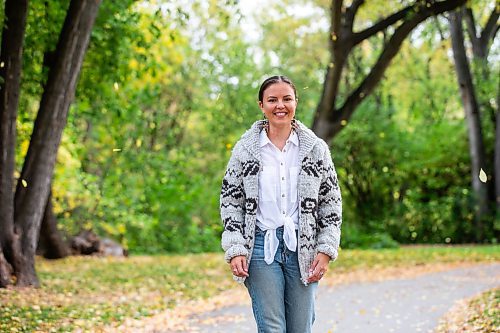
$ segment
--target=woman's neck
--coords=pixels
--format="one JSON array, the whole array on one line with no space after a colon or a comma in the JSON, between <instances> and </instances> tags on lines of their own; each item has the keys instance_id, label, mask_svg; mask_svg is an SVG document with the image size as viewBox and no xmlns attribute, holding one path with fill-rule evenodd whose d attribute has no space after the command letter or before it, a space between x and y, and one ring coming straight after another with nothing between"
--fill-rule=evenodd
<instances>
[{"instance_id":1,"label":"woman's neck","mask_svg":"<svg viewBox=\"0 0 500 333\"><path fill-rule=\"evenodd\" d=\"M284 147L286 143L286 141L289 137L291 133L292 129L291 123L290 125L285 126L281 127L269 126L267 129L267 135L269 139L278 149L282 150Z\"/></svg>"}]
</instances>

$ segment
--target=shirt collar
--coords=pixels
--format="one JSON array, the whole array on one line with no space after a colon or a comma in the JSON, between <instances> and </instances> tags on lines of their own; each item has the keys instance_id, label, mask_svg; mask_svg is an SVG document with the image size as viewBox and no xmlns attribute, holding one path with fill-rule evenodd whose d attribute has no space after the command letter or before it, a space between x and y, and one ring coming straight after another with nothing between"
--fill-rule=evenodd
<instances>
[{"instance_id":1,"label":"shirt collar","mask_svg":"<svg viewBox=\"0 0 500 333\"><path fill-rule=\"evenodd\" d=\"M270 139L268 138L267 133L265 129L262 129L260 133L260 139L259 137L260 147L262 147L266 145L271 143Z\"/></svg>"},{"instance_id":2,"label":"shirt collar","mask_svg":"<svg viewBox=\"0 0 500 333\"><path fill-rule=\"evenodd\" d=\"M293 130L290 135L288 141L289 141L294 144L295 144L298 148L299 144L298 136L295 130Z\"/></svg>"},{"instance_id":3,"label":"shirt collar","mask_svg":"<svg viewBox=\"0 0 500 333\"><path fill-rule=\"evenodd\" d=\"M272 144L272 143L268 137L266 132L264 128L263 130L261 130L259 139L260 147L262 147L268 144ZM295 144L298 148L299 144L298 136L294 130L293 129L287 141L289 141L294 144Z\"/></svg>"}]
</instances>

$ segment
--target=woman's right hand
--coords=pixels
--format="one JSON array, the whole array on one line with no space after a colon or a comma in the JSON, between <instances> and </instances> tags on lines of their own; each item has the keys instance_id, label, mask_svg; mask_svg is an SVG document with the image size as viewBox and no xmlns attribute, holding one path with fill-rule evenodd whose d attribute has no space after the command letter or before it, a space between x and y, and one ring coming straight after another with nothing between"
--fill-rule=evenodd
<instances>
[{"instance_id":1,"label":"woman's right hand","mask_svg":"<svg viewBox=\"0 0 500 333\"><path fill-rule=\"evenodd\" d=\"M230 262L230 265L233 275L240 277L249 277L248 270L246 256L242 255L241 256L237 256L232 258Z\"/></svg>"}]
</instances>

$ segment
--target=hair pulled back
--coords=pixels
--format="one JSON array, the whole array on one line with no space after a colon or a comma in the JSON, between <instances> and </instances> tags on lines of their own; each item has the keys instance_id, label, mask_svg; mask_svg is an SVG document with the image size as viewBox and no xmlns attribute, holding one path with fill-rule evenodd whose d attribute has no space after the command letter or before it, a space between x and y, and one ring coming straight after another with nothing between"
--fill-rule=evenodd
<instances>
[{"instance_id":1,"label":"hair pulled back","mask_svg":"<svg viewBox=\"0 0 500 333\"><path fill-rule=\"evenodd\" d=\"M292 81L287 77L282 75L275 75L277 76L272 76L264 80L260 87L258 95L258 99L261 103L263 100L263 96L264 92L269 86L273 84L282 82L286 83L292 87L294 92L295 98L296 99L298 98L296 88Z\"/></svg>"}]
</instances>

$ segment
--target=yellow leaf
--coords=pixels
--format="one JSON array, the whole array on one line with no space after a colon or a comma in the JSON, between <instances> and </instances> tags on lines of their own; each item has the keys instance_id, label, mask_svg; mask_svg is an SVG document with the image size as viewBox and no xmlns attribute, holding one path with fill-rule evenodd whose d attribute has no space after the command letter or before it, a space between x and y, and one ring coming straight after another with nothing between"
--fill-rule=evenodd
<instances>
[{"instance_id":1,"label":"yellow leaf","mask_svg":"<svg viewBox=\"0 0 500 333\"><path fill-rule=\"evenodd\" d=\"M26 180L22 179L21 181L24 188L25 187L26 188L27 187L27 183Z\"/></svg>"},{"instance_id":2,"label":"yellow leaf","mask_svg":"<svg viewBox=\"0 0 500 333\"><path fill-rule=\"evenodd\" d=\"M347 124L347 122L345 119L341 121L341 125L344 126L348 125Z\"/></svg>"},{"instance_id":3,"label":"yellow leaf","mask_svg":"<svg viewBox=\"0 0 500 333\"><path fill-rule=\"evenodd\" d=\"M123 149L118 148L114 148L113 151L114 152L119 152Z\"/></svg>"},{"instance_id":4,"label":"yellow leaf","mask_svg":"<svg viewBox=\"0 0 500 333\"><path fill-rule=\"evenodd\" d=\"M116 81L114 84L114 88L117 92L119 88L119 86L117 82Z\"/></svg>"},{"instance_id":5,"label":"yellow leaf","mask_svg":"<svg viewBox=\"0 0 500 333\"><path fill-rule=\"evenodd\" d=\"M484 183L488 182L487 181L487 176L483 169L481 167L479 175L479 179Z\"/></svg>"}]
</instances>

